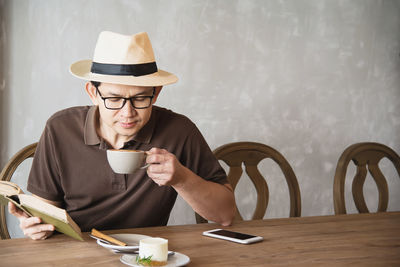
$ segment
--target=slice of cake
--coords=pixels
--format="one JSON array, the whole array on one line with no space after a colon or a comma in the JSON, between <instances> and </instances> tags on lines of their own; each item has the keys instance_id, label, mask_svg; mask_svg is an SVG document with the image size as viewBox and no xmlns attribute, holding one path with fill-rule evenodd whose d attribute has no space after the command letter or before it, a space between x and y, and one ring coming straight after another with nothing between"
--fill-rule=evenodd
<instances>
[{"instance_id":1,"label":"slice of cake","mask_svg":"<svg viewBox=\"0 0 400 267\"><path fill-rule=\"evenodd\" d=\"M147 238L140 240L139 245L139 254L136 258L136 262L141 265L146 266L162 266L167 264L168 256L168 241L169 240L157 237L155 238Z\"/></svg>"}]
</instances>

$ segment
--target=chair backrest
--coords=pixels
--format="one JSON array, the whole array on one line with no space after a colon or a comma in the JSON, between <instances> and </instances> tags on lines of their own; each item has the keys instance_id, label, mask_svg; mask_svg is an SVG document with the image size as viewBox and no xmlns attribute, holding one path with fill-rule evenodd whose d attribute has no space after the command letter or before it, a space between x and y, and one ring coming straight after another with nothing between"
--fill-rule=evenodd
<instances>
[{"instance_id":1,"label":"chair backrest","mask_svg":"<svg viewBox=\"0 0 400 267\"><path fill-rule=\"evenodd\" d=\"M35 150L36 152L37 142L32 144L25 147L19 151L10 159L2 170L0 174L0 181L10 181L15 171L22 162L26 159L34 156ZM5 208L7 207L0 205L0 235L1 239L9 239L10 237L7 227L5 215Z\"/></svg>"},{"instance_id":2,"label":"chair backrest","mask_svg":"<svg viewBox=\"0 0 400 267\"><path fill-rule=\"evenodd\" d=\"M369 171L377 186L379 194L378 212L382 212L387 210L389 194L387 182L378 165L381 159L384 157L388 158L394 165L400 177L400 159L398 154L390 148L382 144L370 142L364 142L351 145L344 150L338 161L334 178L333 195L335 214L346 214L345 199L345 181L347 169L350 161L353 161L357 168L355 176L352 183L352 192L354 201L357 208L360 213L369 213L364 197L363 188L367 173Z\"/></svg>"},{"instance_id":3,"label":"chair backrest","mask_svg":"<svg viewBox=\"0 0 400 267\"><path fill-rule=\"evenodd\" d=\"M301 200L300 191L296 176L287 160L279 152L273 148L264 144L252 142L235 142L223 145L214 150L214 153L217 159L225 162L229 167L228 180L235 191L235 189L243 173L242 165L245 165L245 170L254 185L257 192L257 201L256 208L251 219L262 219L265 215L268 204L269 196L269 192L267 182L260 172L257 166L264 158L270 158L279 165L286 179L290 196L290 217L301 217ZM197 223L208 222L196 213L196 219ZM244 220L236 207L236 213L235 220Z\"/></svg>"}]
</instances>

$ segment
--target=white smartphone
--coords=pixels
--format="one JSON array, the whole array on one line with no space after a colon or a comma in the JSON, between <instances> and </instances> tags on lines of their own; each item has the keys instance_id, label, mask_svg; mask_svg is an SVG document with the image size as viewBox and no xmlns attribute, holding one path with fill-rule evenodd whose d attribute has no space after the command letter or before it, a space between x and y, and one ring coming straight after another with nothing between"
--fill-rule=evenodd
<instances>
[{"instance_id":1,"label":"white smartphone","mask_svg":"<svg viewBox=\"0 0 400 267\"><path fill-rule=\"evenodd\" d=\"M248 234L231 231L222 229L214 229L207 231L203 232L203 235L215 238L226 240L243 244L248 244L258 242L263 240L263 237L259 236L256 236Z\"/></svg>"}]
</instances>

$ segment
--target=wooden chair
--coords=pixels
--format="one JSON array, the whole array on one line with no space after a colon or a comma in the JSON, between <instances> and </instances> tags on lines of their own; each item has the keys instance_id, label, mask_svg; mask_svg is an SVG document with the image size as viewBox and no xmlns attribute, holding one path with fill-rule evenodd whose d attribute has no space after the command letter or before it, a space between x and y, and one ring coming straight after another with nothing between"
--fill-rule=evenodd
<instances>
[{"instance_id":1,"label":"wooden chair","mask_svg":"<svg viewBox=\"0 0 400 267\"><path fill-rule=\"evenodd\" d=\"M26 159L34 156L35 151L37 146L37 142L32 144L25 147L19 151L10 159L2 170L0 174L0 181L10 181L15 171L22 162ZM0 235L1 239L9 239L10 237L7 227L5 215L5 211L6 207L1 205L0 208Z\"/></svg>"},{"instance_id":2,"label":"wooden chair","mask_svg":"<svg viewBox=\"0 0 400 267\"><path fill-rule=\"evenodd\" d=\"M269 196L269 192L267 182L259 171L257 167L262 159L269 158L276 162L281 169L286 179L288 185L290 197L290 217L301 217L301 199L299 186L295 175L289 163L278 151L271 147L260 143L250 142L236 142L223 145L214 150L214 153L217 159L224 161L230 168L228 174L228 180L234 189L234 191L243 173L242 164L245 166L245 170L255 187L257 192L257 201L256 208L252 216L252 219L262 219L265 215L268 204ZM197 223L204 223L208 221L202 218L199 214L195 213ZM236 213L235 220L243 220L238 209L236 207Z\"/></svg>"},{"instance_id":3,"label":"wooden chair","mask_svg":"<svg viewBox=\"0 0 400 267\"><path fill-rule=\"evenodd\" d=\"M378 165L381 159L385 157L392 161L400 177L400 160L399 155L390 148L382 144L369 142L364 142L351 145L344 150L338 161L334 178L333 195L335 214L346 214L345 199L345 195L344 191L346 174L349 162L353 161L357 168L356 174L352 183L352 193L355 204L360 213L369 213L364 197L363 188L367 173L369 171L378 187L379 195L378 212L383 212L387 210L388 202L388 187L387 182Z\"/></svg>"}]
</instances>

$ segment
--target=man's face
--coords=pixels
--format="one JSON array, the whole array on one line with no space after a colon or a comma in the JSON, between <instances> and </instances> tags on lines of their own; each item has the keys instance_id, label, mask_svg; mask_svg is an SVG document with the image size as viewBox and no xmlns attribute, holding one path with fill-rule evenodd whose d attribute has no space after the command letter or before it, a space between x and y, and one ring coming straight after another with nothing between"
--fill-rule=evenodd
<instances>
[{"instance_id":1,"label":"man's face","mask_svg":"<svg viewBox=\"0 0 400 267\"><path fill-rule=\"evenodd\" d=\"M101 135L105 135L109 138L124 139L128 140L138 133L139 130L149 121L152 111L152 107L137 109L133 107L130 101L126 101L125 105L120 110L111 110L106 108L102 98L111 97L121 97L128 98L132 97L151 96L153 95L153 87L132 86L115 84L103 83L98 87L101 97L94 87L89 82L90 91L95 93L92 98L92 101L99 107L100 121L100 129ZM158 89L155 96L152 100L152 104L154 103L159 91Z\"/></svg>"}]
</instances>

